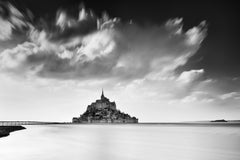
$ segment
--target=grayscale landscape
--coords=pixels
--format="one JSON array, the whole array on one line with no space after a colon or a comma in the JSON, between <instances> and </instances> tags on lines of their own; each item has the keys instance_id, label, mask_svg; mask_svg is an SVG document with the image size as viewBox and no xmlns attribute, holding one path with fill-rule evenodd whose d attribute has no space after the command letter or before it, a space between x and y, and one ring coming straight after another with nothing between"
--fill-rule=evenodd
<instances>
[{"instance_id":1,"label":"grayscale landscape","mask_svg":"<svg viewBox=\"0 0 240 160\"><path fill-rule=\"evenodd\" d=\"M107 0L0 0L0 160L180 160L240 160L240 68L239 39L240 35L239 6L236 2L224 0L218 1L170 0L166 1Z\"/></svg>"}]
</instances>

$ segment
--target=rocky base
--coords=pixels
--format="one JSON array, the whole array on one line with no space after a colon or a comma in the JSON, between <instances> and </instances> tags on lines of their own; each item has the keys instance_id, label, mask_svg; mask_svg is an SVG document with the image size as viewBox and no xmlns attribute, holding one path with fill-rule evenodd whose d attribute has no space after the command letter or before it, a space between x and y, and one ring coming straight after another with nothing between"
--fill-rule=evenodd
<instances>
[{"instance_id":1,"label":"rocky base","mask_svg":"<svg viewBox=\"0 0 240 160\"><path fill-rule=\"evenodd\" d=\"M118 110L113 109L109 108L100 109L92 108L94 109L88 110L82 114L79 118L73 118L73 123L138 123L138 119L136 117L132 117L129 115Z\"/></svg>"}]
</instances>

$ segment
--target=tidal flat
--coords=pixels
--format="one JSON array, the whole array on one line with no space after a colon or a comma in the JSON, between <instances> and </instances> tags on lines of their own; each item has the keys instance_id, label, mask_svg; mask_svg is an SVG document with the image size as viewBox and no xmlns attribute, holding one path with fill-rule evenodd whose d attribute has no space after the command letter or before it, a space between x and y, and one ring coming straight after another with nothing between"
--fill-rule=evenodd
<instances>
[{"instance_id":1,"label":"tidal flat","mask_svg":"<svg viewBox=\"0 0 240 160\"><path fill-rule=\"evenodd\" d=\"M63 124L59 125L32 125L24 126L28 129L13 133L8 137L0 139L0 150L1 160L54 160L52 159L65 160L67 159L76 160L82 159L87 160L135 160L157 159L168 160L239 160L240 154L240 129L239 125L215 124L167 124L96 124L83 124L75 125Z\"/></svg>"}]
</instances>

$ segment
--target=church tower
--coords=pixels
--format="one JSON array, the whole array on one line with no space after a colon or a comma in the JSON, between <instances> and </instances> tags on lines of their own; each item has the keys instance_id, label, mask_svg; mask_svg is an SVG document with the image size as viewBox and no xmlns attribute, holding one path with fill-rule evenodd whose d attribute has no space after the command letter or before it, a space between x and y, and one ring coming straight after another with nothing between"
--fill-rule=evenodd
<instances>
[{"instance_id":1,"label":"church tower","mask_svg":"<svg viewBox=\"0 0 240 160\"><path fill-rule=\"evenodd\" d=\"M101 98L102 100L105 99L104 92L102 88L102 93Z\"/></svg>"}]
</instances>

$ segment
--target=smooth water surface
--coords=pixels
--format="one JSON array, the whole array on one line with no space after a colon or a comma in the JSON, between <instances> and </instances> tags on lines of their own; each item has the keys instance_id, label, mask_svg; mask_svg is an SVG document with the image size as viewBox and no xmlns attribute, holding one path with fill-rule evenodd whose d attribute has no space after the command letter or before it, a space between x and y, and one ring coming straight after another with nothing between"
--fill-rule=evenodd
<instances>
[{"instance_id":1,"label":"smooth water surface","mask_svg":"<svg viewBox=\"0 0 240 160\"><path fill-rule=\"evenodd\" d=\"M28 129L25 130L14 132L8 137L0 139L0 159L3 160L88 160L173 160L240 160L240 127L234 126L213 126L177 125L137 124L133 125L127 124L125 125L42 125L24 126Z\"/></svg>"}]
</instances>

